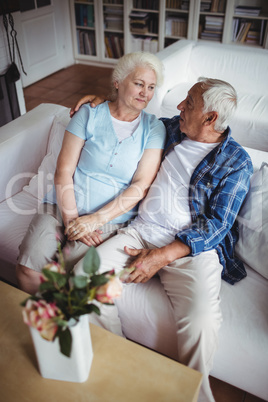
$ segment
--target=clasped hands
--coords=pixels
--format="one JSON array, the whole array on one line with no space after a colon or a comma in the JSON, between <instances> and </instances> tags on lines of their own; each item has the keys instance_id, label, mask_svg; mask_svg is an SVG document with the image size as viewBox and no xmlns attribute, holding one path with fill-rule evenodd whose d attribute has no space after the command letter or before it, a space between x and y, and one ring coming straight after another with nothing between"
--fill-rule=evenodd
<instances>
[{"instance_id":1,"label":"clasped hands","mask_svg":"<svg viewBox=\"0 0 268 402\"><path fill-rule=\"evenodd\" d=\"M97 246L103 242L103 240L101 236L102 232L98 227L101 227L95 222L90 224L90 217L86 215L77 218L71 221L66 225L64 234L66 235L69 241L73 241L78 240L84 243L89 246Z\"/></svg>"}]
</instances>

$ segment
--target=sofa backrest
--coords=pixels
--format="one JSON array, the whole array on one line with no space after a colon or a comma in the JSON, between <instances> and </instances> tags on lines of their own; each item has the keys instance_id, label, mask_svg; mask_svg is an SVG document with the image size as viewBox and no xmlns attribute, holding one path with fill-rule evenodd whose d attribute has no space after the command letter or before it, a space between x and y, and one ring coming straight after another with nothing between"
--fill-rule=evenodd
<instances>
[{"instance_id":1,"label":"sofa backrest","mask_svg":"<svg viewBox=\"0 0 268 402\"><path fill-rule=\"evenodd\" d=\"M202 76L221 79L226 81L235 87L237 92L244 92L252 94L268 94L268 50L231 45L226 45L219 43L198 42L193 44L188 62L187 75L187 81L197 81L198 77Z\"/></svg>"},{"instance_id":2,"label":"sofa backrest","mask_svg":"<svg viewBox=\"0 0 268 402\"><path fill-rule=\"evenodd\" d=\"M160 117L171 117L178 114L177 105L187 96L187 92L200 76L222 79L233 85L238 95L238 109L230 124L233 136L241 145L255 149L268 151L268 50L234 45L198 41L180 40L157 54L164 64L165 72L165 78L163 86L157 90L146 111L153 113Z\"/></svg>"}]
</instances>

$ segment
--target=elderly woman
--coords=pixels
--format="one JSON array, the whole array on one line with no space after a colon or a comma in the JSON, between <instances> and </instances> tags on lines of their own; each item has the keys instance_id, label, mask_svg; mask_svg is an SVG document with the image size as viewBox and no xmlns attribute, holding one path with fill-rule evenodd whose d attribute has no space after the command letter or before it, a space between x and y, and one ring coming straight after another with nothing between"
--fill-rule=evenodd
<instances>
[{"instance_id":1,"label":"elderly woman","mask_svg":"<svg viewBox=\"0 0 268 402\"><path fill-rule=\"evenodd\" d=\"M118 62L113 72L112 81L116 94L112 101L107 101L94 109L86 104L74 115L66 129L61 150L58 158L53 191L47 194L42 205L42 209L33 219L21 245L16 271L20 288L29 293L35 293L40 282L40 273L44 265L54 259L57 251L57 240L61 241L70 269L84 256L89 246L96 246L135 216L136 206L145 195L158 171L165 140L165 127L154 115L148 114L143 110L152 98L156 87L162 83L162 65L158 58L150 53L137 52L123 56Z\"/></svg>"}]
</instances>

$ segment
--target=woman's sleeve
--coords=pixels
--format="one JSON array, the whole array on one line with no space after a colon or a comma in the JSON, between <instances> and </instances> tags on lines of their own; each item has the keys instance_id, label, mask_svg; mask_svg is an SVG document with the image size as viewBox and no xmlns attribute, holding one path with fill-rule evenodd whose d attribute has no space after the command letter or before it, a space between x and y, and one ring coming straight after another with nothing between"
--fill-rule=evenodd
<instances>
[{"instance_id":1,"label":"woman's sleeve","mask_svg":"<svg viewBox=\"0 0 268 402\"><path fill-rule=\"evenodd\" d=\"M84 140L87 140L87 130L86 130L89 117L90 113L90 109L88 105L83 105L74 115L71 119L67 127L66 126L66 130L80 138Z\"/></svg>"},{"instance_id":2,"label":"woman's sleeve","mask_svg":"<svg viewBox=\"0 0 268 402\"><path fill-rule=\"evenodd\" d=\"M166 130L164 124L153 115L152 115L149 122L148 127L149 132L145 149L150 149L154 148L157 149L164 149L166 136Z\"/></svg>"}]
</instances>

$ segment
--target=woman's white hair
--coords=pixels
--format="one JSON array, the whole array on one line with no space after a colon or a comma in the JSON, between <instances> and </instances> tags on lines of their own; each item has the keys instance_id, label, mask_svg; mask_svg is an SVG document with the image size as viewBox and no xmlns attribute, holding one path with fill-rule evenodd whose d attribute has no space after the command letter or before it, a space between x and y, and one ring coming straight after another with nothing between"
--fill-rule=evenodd
<instances>
[{"instance_id":1,"label":"woman's white hair","mask_svg":"<svg viewBox=\"0 0 268 402\"><path fill-rule=\"evenodd\" d=\"M125 55L118 60L117 64L114 69L112 76L112 80L113 82L117 81L119 83L123 81L135 68L140 67L150 68L155 72L156 76L156 85L161 86L163 82L163 65L161 61L155 55L148 52L132 52L134 53L129 53Z\"/></svg>"},{"instance_id":2,"label":"woman's white hair","mask_svg":"<svg viewBox=\"0 0 268 402\"><path fill-rule=\"evenodd\" d=\"M218 118L216 122L214 127L216 131L225 131L230 121L236 110L237 106L237 94L234 88L230 84L226 82L221 80L203 77L199 77L198 82L200 82L203 90L203 94L202 95L204 103L203 112L206 113L214 111L218 113Z\"/></svg>"}]
</instances>

